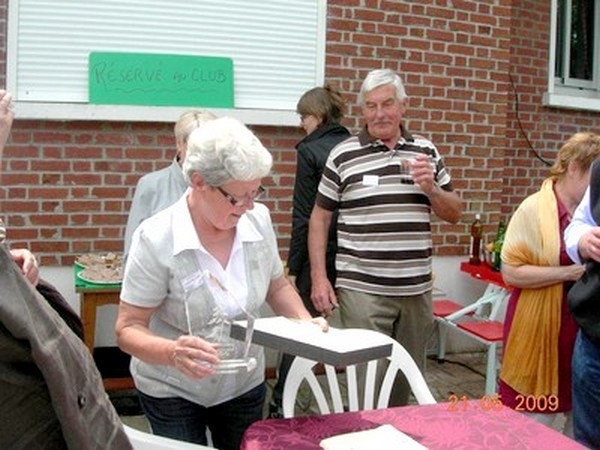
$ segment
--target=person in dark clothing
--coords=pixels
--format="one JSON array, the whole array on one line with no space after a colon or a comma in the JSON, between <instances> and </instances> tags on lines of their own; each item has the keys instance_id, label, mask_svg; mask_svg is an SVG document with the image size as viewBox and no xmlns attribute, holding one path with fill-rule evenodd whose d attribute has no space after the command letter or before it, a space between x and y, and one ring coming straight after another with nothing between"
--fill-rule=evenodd
<instances>
[{"instance_id":1,"label":"person in dark clothing","mask_svg":"<svg viewBox=\"0 0 600 450\"><path fill-rule=\"evenodd\" d=\"M308 224L316 196L318 187L328 155L335 146L350 136L349 130L339 123L343 117L344 101L339 92L329 86L312 88L303 94L297 105L297 112L300 116L301 125L307 136L296 145L297 155L297 163L294 189L291 239L287 263L288 277L299 293L307 309L313 317L320 315L311 301L311 278L307 243L308 237ZM293 360L293 355L283 354L278 369L278 377L270 404L270 416L275 417L281 416L281 403L286 375ZM329 231L326 254L328 279L335 285L335 256L337 248L336 241L336 223L335 216Z\"/></svg>"},{"instance_id":2,"label":"person in dark clothing","mask_svg":"<svg viewBox=\"0 0 600 450\"><path fill-rule=\"evenodd\" d=\"M293 201L292 226L291 239L287 264L288 276L298 290L307 308L313 316L319 315L310 298L311 292L310 269L307 244L308 234L308 224L316 196L318 186L329 153L336 145L350 136L349 131L339 123L343 116L344 101L338 92L327 86L313 88L305 93L298 102L297 111L301 118L301 125L307 136L296 145L297 153L297 163ZM332 220L327 247L327 272L330 280L333 284L335 280L336 222Z\"/></svg>"}]
</instances>

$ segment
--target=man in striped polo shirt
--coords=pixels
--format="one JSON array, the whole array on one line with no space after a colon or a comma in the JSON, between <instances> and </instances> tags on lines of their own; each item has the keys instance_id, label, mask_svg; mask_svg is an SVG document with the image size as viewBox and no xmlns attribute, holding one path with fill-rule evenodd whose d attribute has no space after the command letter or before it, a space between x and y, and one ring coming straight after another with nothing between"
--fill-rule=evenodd
<instances>
[{"instance_id":1,"label":"man in striped polo shirt","mask_svg":"<svg viewBox=\"0 0 600 450\"><path fill-rule=\"evenodd\" d=\"M411 135L402 124L408 101L401 78L388 68L369 72L363 83L358 98L366 125L360 133L342 142L332 150L326 164L309 225L309 250L312 284L312 299L316 309L326 316L339 304L342 325L347 328L365 328L377 330L394 338L406 348L420 368L424 370L426 346L433 322L431 297L432 285L432 258L431 211L446 222L457 223L461 214L461 199L453 190L450 176L436 147L426 138ZM338 208L337 296L326 275L325 258L327 235L333 212ZM399 380L393 390L391 405L406 405L411 391L405 380Z\"/></svg>"}]
</instances>

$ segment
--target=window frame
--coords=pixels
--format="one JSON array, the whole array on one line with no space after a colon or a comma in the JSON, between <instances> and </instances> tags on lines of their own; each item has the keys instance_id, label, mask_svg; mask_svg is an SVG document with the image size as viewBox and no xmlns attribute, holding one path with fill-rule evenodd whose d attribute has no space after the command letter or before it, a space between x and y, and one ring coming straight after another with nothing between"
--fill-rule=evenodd
<instances>
[{"instance_id":1,"label":"window frame","mask_svg":"<svg viewBox=\"0 0 600 450\"><path fill-rule=\"evenodd\" d=\"M594 0L594 51L593 55L595 63L593 81L580 80L572 78L561 79L557 77L555 72L557 47L559 39L557 33L559 4L560 0L551 0L550 43L548 69L548 84L547 91L544 95L543 101L545 106L596 111L600 111L600 0ZM571 6L571 0L564 0L566 4L565 11L565 28L564 32L567 36L570 32ZM564 46L565 57L562 65L568 68L570 47L568 41Z\"/></svg>"},{"instance_id":2,"label":"window frame","mask_svg":"<svg viewBox=\"0 0 600 450\"><path fill-rule=\"evenodd\" d=\"M98 105L68 101L64 102L40 101L26 101L14 98L15 113L18 118L40 120L94 120L111 121L174 122L184 110L191 107L169 106ZM218 115L234 117L250 125L297 126L299 121L293 101L288 108L282 109L254 107L238 107L230 109L218 108L206 108ZM19 0L8 0L6 57L7 71L6 81L8 90L16 94L18 81L17 69L18 36L19 30ZM314 54L315 62L315 84L305 88L309 89L315 85L322 85L324 81L327 13L327 0L315 0L317 13L316 24L316 36L310 36L317 43ZM271 85L264 89L272 89Z\"/></svg>"}]
</instances>

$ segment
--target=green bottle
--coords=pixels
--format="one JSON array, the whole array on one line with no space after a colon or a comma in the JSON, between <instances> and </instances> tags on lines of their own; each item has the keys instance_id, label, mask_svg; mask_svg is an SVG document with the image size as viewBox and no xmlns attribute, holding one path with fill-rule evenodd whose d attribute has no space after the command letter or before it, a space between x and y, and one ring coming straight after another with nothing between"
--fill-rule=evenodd
<instances>
[{"instance_id":1,"label":"green bottle","mask_svg":"<svg viewBox=\"0 0 600 450\"><path fill-rule=\"evenodd\" d=\"M494 242L492 260L492 269L497 271L501 271L501 252L503 244L505 232L505 225L503 220L499 220L498 229L496 237Z\"/></svg>"}]
</instances>

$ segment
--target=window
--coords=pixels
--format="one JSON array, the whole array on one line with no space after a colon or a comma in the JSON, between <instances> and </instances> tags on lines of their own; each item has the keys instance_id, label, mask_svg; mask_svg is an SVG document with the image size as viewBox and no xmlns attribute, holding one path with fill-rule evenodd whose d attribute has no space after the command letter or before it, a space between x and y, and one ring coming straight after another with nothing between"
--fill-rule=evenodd
<instances>
[{"instance_id":1,"label":"window","mask_svg":"<svg viewBox=\"0 0 600 450\"><path fill-rule=\"evenodd\" d=\"M93 0L9 0L7 56L7 85L16 98L16 107L20 117L63 120L78 119L175 121L181 111L181 107L161 107L94 105L88 103L87 64L89 51L148 53L230 57L234 61L235 110L215 110L217 114L233 115L250 124L297 125L295 105L304 90L323 83L324 69L326 0L297 0L290 2L273 0Z\"/></svg>"},{"instance_id":2,"label":"window","mask_svg":"<svg viewBox=\"0 0 600 450\"><path fill-rule=\"evenodd\" d=\"M549 82L548 92L544 98L547 105L581 109L600 110L600 0L552 0L552 10Z\"/></svg>"}]
</instances>

